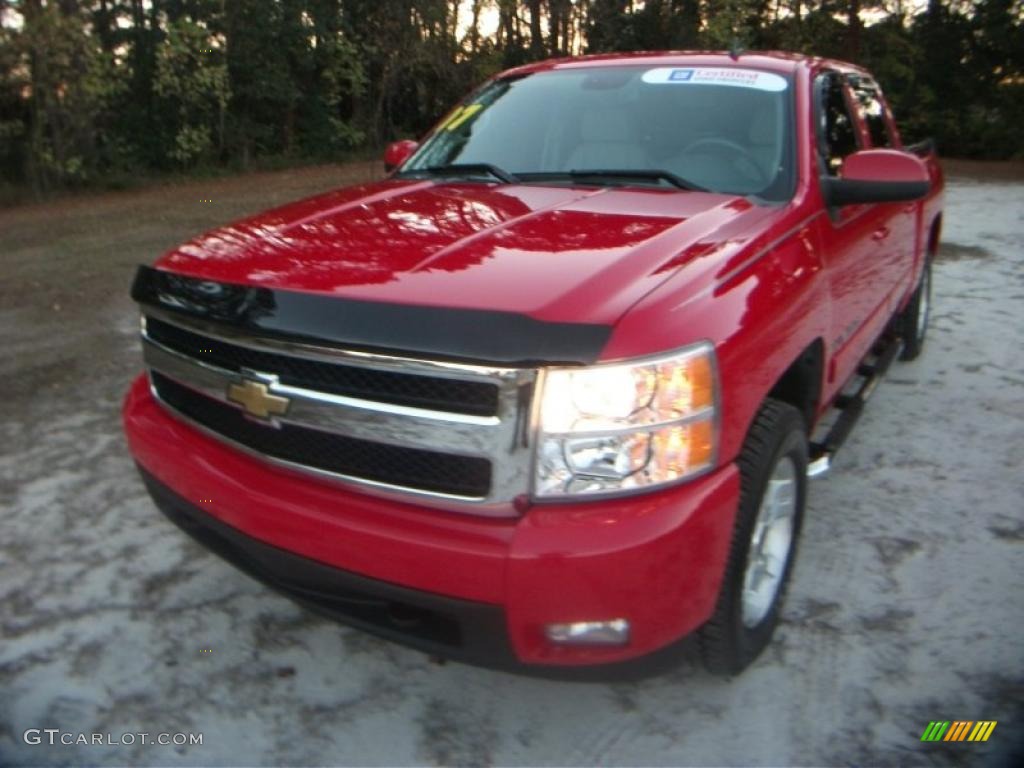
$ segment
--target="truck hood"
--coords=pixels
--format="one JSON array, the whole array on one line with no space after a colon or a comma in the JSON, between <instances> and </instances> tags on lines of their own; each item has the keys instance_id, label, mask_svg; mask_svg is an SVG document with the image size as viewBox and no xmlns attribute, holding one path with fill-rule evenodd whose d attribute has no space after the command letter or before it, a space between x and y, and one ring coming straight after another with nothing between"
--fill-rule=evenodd
<instances>
[{"instance_id":1,"label":"truck hood","mask_svg":"<svg viewBox=\"0 0 1024 768\"><path fill-rule=\"evenodd\" d=\"M209 280L308 292L376 302L513 312L548 321L612 325L633 304L684 265L711 252L722 242L737 244L757 234L777 209L754 205L743 197L673 190L390 181L339 190L270 211L202 235L165 255L156 267Z\"/></svg>"}]
</instances>

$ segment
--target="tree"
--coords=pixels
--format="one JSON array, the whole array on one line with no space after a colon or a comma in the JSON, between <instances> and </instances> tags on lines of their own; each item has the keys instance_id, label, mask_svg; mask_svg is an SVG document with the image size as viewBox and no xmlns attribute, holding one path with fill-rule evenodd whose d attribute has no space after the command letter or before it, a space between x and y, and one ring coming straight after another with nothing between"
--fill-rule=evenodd
<instances>
[{"instance_id":1,"label":"tree","mask_svg":"<svg viewBox=\"0 0 1024 768\"><path fill-rule=\"evenodd\" d=\"M167 112L177 118L177 132L169 156L185 167L203 159L209 159L215 147L219 153L224 147L225 112L230 95L227 68L223 60L222 41L215 39L207 28L182 16L168 25L167 36L158 48L154 91L167 102Z\"/></svg>"},{"instance_id":2,"label":"tree","mask_svg":"<svg viewBox=\"0 0 1024 768\"><path fill-rule=\"evenodd\" d=\"M97 169L97 162L102 153L100 130L104 113L124 85L124 79L115 67L112 55L97 48L86 30L82 17L74 3L44 4L39 0L28 0L24 5L22 32L12 37L12 48L8 54L17 62L27 64L28 77L25 90L28 99L26 174L37 194L59 185L86 181Z\"/></svg>"},{"instance_id":3,"label":"tree","mask_svg":"<svg viewBox=\"0 0 1024 768\"><path fill-rule=\"evenodd\" d=\"M904 135L915 139L934 134L946 153L999 157L1024 156L1024 33L1020 0L929 0L924 8L902 0L309 0L0 0L0 168L7 183L27 184L38 193L101 180L109 175L180 169L204 163L249 165L260 157L331 158L355 148L422 133L472 87L503 68L550 56L611 51L730 47L735 40L749 49L780 49L853 60L876 72L900 117ZM494 32L482 27L495 16Z\"/></svg>"}]
</instances>

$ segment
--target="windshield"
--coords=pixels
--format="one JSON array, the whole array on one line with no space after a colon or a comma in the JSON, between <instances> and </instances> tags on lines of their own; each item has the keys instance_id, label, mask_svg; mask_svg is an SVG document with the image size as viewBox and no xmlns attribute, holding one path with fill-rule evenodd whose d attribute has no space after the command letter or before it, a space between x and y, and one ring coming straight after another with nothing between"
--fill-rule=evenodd
<instances>
[{"instance_id":1,"label":"windshield","mask_svg":"<svg viewBox=\"0 0 1024 768\"><path fill-rule=\"evenodd\" d=\"M654 67L620 66L547 71L495 81L480 89L450 115L402 169L403 176L449 166L485 168L503 180L657 184L666 181L721 193L751 195L776 202L791 197L795 178L793 167L791 87L789 79L777 74L738 67ZM600 171L641 171L635 179L621 173L601 178Z\"/></svg>"}]
</instances>

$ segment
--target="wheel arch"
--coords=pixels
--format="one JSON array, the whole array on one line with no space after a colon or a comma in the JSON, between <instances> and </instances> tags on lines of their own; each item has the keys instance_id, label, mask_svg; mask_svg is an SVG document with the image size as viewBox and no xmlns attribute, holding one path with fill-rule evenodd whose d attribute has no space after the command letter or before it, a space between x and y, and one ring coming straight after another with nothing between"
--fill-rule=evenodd
<instances>
[{"instance_id":1,"label":"wheel arch","mask_svg":"<svg viewBox=\"0 0 1024 768\"><path fill-rule=\"evenodd\" d=\"M818 414L824 382L825 358L825 349L823 340L819 336L806 346L777 379L765 397L793 405L802 414L809 432Z\"/></svg>"}]
</instances>

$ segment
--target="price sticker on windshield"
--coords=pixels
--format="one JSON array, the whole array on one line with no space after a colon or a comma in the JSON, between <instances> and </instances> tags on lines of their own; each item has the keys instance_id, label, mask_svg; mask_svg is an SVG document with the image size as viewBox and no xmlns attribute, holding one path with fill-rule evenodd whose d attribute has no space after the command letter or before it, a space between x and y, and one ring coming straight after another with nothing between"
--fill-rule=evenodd
<instances>
[{"instance_id":1,"label":"price sticker on windshield","mask_svg":"<svg viewBox=\"0 0 1024 768\"><path fill-rule=\"evenodd\" d=\"M710 85L742 87L765 91L778 92L787 89L787 80L777 74L755 70L730 67L719 68L701 67L671 68L664 67L649 70L642 75L643 82L651 84Z\"/></svg>"}]
</instances>

